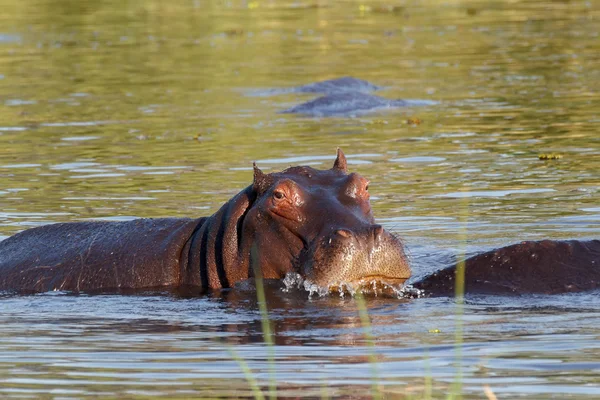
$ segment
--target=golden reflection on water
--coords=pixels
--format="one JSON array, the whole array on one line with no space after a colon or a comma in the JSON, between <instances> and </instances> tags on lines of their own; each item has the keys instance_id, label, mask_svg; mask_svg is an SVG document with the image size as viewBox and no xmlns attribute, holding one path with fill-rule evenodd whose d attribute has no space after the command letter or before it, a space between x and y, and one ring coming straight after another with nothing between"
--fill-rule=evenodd
<instances>
[{"instance_id":1,"label":"golden reflection on water","mask_svg":"<svg viewBox=\"0 0 600 400\"><path fill-rule=\"evenodd\" d=\"M597 37L597 8L580 3L487 3L472 4L431 2L396 7L355 2L302 4L288 3L164 3L4 1L0 50L1 85L0 188L4 207L12 212L68 212L63 218L43 218L36 222L119 216L194 216L208 213L249 182L251 161L291 156L330 155L340 145L350 154L370 154L352 168L370 177L378 197L373 205L382 217L414 215L454 216L461 203L444 194L462 191L500 191L539 188L555 191L471 199L469 213L476 218L518 223L526 214L531 222L524 231L536 230L534 221L581 215L581 209L593 206L597 191L598 152ZM291 86L350 74L386 87L381 96L438 100L438 105L350 118L314 119L276 113L313 96L288 94L268 97L250 96L251 90ZM5 236L23 228L6 216L0 229ZM537 155L548 152L558 152L565 156L558 162L539 162ZM395 162L410 156L441 158L435 162ZM93 168L55 169L64 163L95 163ZM563 235L551 229L539 236ZM280 164L262 167L285 168Z\"/></svg>"},{"instance_id":2,"label":"golden reflection on water","mask_svg":"<svg viewBox=\"0 0 600 400\"><path fill-rule=\"evenodd\" d=\"M599 6L586 1L396 2L144 1L0 0L0 237L43 223L94 218L123 219L138 217L208 215L250 182L252 160L266 171L281 170L299 158L316 167L329 167L339 145L349 157L350 168L370 178L375 213L385 225L405 238L417 268L430 268L464 245L459 233L466 223L468 250L533 238L599 237L600 145ZM230 337L256 371L267 371L260 347L248 345L248 337L260 341L259 324L243 306L249 299L227 299L230 305L213 315L212 328L198 329L197 318L207 318L208 304L175 302L144 308L152 299L129 299L123 315L138 315L125 320L124 325L140 324L147 314L186 316L195 328L177 330L178 320L168 320L168 335L130 336L116 328L111 314L98 322L99 331L76 330L123 303L116 300L78 298L74 309L66 296L62 310L47 310L40 320L55 312L79 316L77 322L49 321L59 332L57 339L43 326L4 319L1 341L8 364L18 373L10 388L39 388L40 383L25 379L29 366L17 358L29 355L34 369L42 366L46 387L70 389L62 379L78 367L76 378L86 380L82 396L103 392L97 382L108 379L105 390L143 399L157 393L176 396L231 394L231 383L208 373L223 361L222 373L241 378L221 347L214 359L206 359L216 344L202 335ZM538 397L551 382L556 393L571 394L569 378L588 386L598 380L574 367L553 375L543 359L585 364L588 371L597 371L597 310L572 313L559 309L550 322L541 314L466 305L465 342L477 342L462 352L480 364L465 371L467 397L482 398L480 383L496 376L522 386L519 392L499 383L508 396L524 391ZM336 301L316 309L284 305L273 311L278 350L282 376L298 383L287 385L288 394L320 396L320 387L306 382L343 377L364 390L338 382L330 393L369 395L369 378L357 378L354 371L369 373L367 350L352 302ZM384 353L377 356L390 373L387 393L422 393L424 349L430 348L436 395L443 396L453 376L452 355L444 346L453 346L453 305L422 300L407 303L371 302L369 312ZM386 111L358 117L310 118L277 113L315 96L308 94L253 95L259 91L351 75L385 87L382 97L435 100L438 105ZM293 366L304 359L307 342L325 354L314 358L324 376ZM13 309L61 303L34 298L14 300ZM177 392L147 368L154 362L159 370L183 388ZM119 344L120 363L104 359L94 365L99 353L114 351ZM177 355L199 344L203 347L186 362ZM510 362L537 376L533 382L517 380L524 373ZM50 353L50 362L37 353L36 340ZM167 358L163 363L144 352L148 347ZM539 160L539 154L561 154L561 159ZM582 333L574 336L559 330L560 325ZM522 336L533 332L539 336L529 344ZM79 315L81 306L93 308L91 314ZM241 383L236 394L252 395ZM547 328L566 336L550 338ZM222 312L228 317L242 320L223 323ZM355 347L349 353L333 345ZM498 340L490 350L484 340ZM126 386L146 382L137 389ZM441 253L440 260L426 256ZM561 352L571 342L571 352Z\"/></svg>"}]
</instances>

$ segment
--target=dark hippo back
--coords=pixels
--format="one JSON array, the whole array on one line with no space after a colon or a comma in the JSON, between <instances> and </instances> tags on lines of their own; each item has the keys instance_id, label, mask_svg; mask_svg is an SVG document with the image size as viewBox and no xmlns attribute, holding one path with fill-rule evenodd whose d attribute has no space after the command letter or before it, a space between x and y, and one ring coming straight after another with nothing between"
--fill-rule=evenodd
<instances>
[{"instance_id":1,"label":"dark hippo back","mask_svg":"<svg viewBox=\"0 0 600 400\"><path fill-rule=\"evenodd\" d=\"M127 288L144 288L176 286L181 284L180 255L188 240L201 225L206 218L196 219L139 219L123 222L85 222L54 224L27 230L0 242L0 290L38 292L54 290L87 291Z\"/></svg>"},{"instance_id":2,"label":"dark hippo back","mask_svg":"<svg viewBox=\"0 0 600 400\"><path fill-rule=\"evenodd\" d=\"M600 287L600 240L582 241L558 241L545 240L541 241L528 241L512 245L471 257L465 261L464 278L465 294L487 294L516 295L530 293L541 293L550 294L593 290ZM455 292L457 266L453 266L431 274L413 285L424 290L430 295L437 296L453 296Z\"/></svg>"}]
</instances>

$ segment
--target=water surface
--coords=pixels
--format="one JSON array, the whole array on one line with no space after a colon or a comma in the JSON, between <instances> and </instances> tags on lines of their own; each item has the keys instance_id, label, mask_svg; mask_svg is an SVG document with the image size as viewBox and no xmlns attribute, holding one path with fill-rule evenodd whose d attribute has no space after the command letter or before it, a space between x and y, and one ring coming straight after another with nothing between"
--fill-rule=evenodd
<instances>
[{"instance_id":1,"label":"water surface","mask_svg":"<svg viewBox=\"0 0 600 400\"><path fill-rule=\"evenodd\" d=\"M450 263L455 254L468 254L525 239L600 238L600 58L600 9L594 1L448 2L312 2L210 1L160 2L0 0L0 229L0 239L41 224L92 219L121 220L144 217L208 215L250 182L254 160L267 172L299 163L328 169L339 145L348 153L350 168L370 178L373 209L380 222L406 239L416 278ZM268 389L273 364L280 397L372 396L374 381L388 398L421 397L431 391L437 399L454 389L473 399L483 398L486 385L500 398L600 398L600 306L597 293L548 296L468 298L463 310L451 299L369 299L367 303L375 341L368 340L354 298L309 298L305 291L282 292L277 284L269 290L269 309L274 335L274 363L264 342L255 292L240 289L189 300L168 295L97 296L58 294L0 298L0 398L176 398L254 396L239 360L245 361L264 391ZM312 118L278 113L316 96L279 89L350 75L381 86L378 97L431 100L431 105L382 111L353 117ZM561 154L560 160L539 160L539 154Z\"/></svg>"}]
</instances>

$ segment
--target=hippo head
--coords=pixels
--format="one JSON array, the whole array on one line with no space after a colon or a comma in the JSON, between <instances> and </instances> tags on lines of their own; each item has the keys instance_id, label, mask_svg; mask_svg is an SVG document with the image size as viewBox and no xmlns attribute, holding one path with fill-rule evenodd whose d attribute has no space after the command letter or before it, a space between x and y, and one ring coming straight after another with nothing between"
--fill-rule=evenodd
<instances>
[{"instance_id":1,"label":"hippo head","mask_svg":"<svg viewBox=\"0 0 600 400\"><path fill-rule=\"evenodd\" d=\"M248 210L243 223L243 236L252 242L246 248L250 248L251 258L250 272L271 279L280 279L289 272L296 272L305 279L322 287L336 288L340 283L360 285L376 281L388 284L401 284L410 277L410 268L401 242L380 225L375 224L369 200L369 181L356 173L348 173L346 160L343 151L339 150L332 169L319 170L306 166L292 167L277 173L265 174L255 166L252 190L256 196L253 206Z\"/></svg>"}]
</instances>

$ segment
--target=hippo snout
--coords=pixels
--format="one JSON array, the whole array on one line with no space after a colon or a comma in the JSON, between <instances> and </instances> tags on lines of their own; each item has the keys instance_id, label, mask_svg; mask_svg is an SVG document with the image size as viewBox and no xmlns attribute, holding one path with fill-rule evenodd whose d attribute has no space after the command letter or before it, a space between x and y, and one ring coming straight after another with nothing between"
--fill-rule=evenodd
<instances>
[{"instance_id":1,"label":"hippo snout","mask_svg":"<svg viewBox=\"0 0 600 400\"><path fill-rule=\"evenodd\" d=\"M334 231L334 239L340 237L344 238L348 240L355 240L361 243L362 241L361 239L366 239L367 241L372 237L372 244L374 245L380 242L385 232L384 228L381 225L375 224L366 229L366 233L363 238L359 235L358 237L352 230L346 229L338 229Z\"/></svg>"},{"instance_id":2,"label":"hippo snout","mask_svg":"<svg viewBox=\"0 0 600 400\"><path fill-rule=\"evenodd\" d=\"M410 276L410 268L401 242L394 236L385 230L381 225L374 224L358 229L338 228L332 230L321 238L316 240L300 258L300 271L304 277L322 287L335 286L342 284L358 284L373 281L378 281L389 284L403 284Z\"/></svg>"},{"instance_id":3,"label":"hippo snout","mask_svg":"<svg viewBox=\"0 0 600 400\"><path fill-rule=\"evenodd\" d=\"M344 250L355 257L362 253L366 257L372 258L375 253L381 250L382 243L385 242L385 236L387 233L381 225L375 224L357 232L350 229L337 229L329 236L328 245L330 251L339 251L341 246Z\"/></svg>"}]
</instances>

